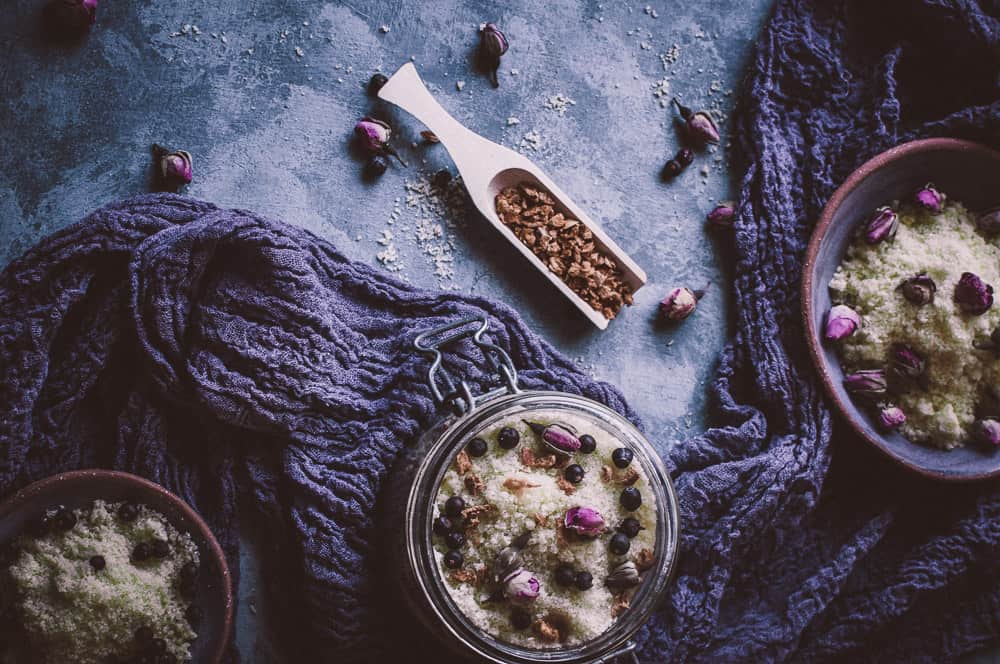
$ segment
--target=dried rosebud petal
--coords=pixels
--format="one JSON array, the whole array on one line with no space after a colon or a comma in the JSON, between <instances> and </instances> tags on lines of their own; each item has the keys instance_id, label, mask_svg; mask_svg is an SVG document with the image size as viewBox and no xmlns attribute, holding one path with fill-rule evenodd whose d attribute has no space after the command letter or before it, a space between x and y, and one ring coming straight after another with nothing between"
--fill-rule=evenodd
<instances>
[{"instance_id":1,"label":"dried rosebud petal","mask_svg":"<svg viewBox=\"0 0 1000 664\"><path fill-rule=\"evenodd\" d=\"M368 117L364 117L355 124L355 134L361 145L369 152L375 154L381 153L391 137L392 133L391 127L386 123L382 121Z\"/></svg>"},{"instance_id":2,"label":"dried rosebud petal","mask_svg":"<svg viewBox=\"0 0 1000 664\"><path fill-rule=\"evenodd\" d=\"M981 213L977 216L976 223L977 228L985 235L992 236L1000 234L1000 206L991 210Z\"/></svg>"},{"instance_id":3,"label":"dried rosebud petal","mask_svg":"<svg viewBox=\"0 0 1000 664\"><path fill-rule=\"evenodd\" d=\"M543 442L556 451L565 454L573 453L579 450L581 446L581 442L575 434L574 430L567 426L559 423L554 423L547 425L535 422L525 420L524 422L531 428L533 432L541 438Z\"/></svg>"},{"instance_id":4,"label":"dried rosebud petal","mask_svg":"<svg viewBox=\"0 0 1000 664\"><path fill-rule=\"evenodd\" d=\"M836 341L847 337L853 334L861 325L861 318L859 314L850 307L846 305L840 304L832 307L828 313L827 318L825 332L826 339Z\"/></svg>"},{"instance_id":5,"label":"dried rosebud petal","mask_svg":"<svg viewBox=\"0 0 1000 664\"><path fill-rule=\"evenodd\" d=\"M879 426L884 430L889 431L899 428L906 420L906 416L902 409L893 405L884 405L880 410L878 416L878 420Z\"/></svg>"},{"instance_id":6,"label":"dried rosebud petal","mask_svg":"<svg viewBox=\"0 0 1000 664\"><path fill-rule=\"evenodd\" d=\"M707 214L707 221L713 225L722 228L731 228L735 221L736 210L734 202L726 201L719 204L711 211Z\"/></svg>"},{"instance_id":7,"label":"dried rosebud petal","mask_svg":"<svg viewBox=\"0 0 1000 664\"><path fill-rule=\"evenodd\" d=\"M908 346L902 344L898 344L893 347L891 357L891 365L894 372L901 377L910 378L918 378L923 375L926 368L926 362L918 353Z\"/></svg>"},{"instance_id":8,"label":"dried rosebud petal","mask_svg":"<svg viewBox=\"0 0 1000 664\"><path fill-rule=\"evenodd\" d=\"M496 556L493 563L493 574L494 580L498 583L509 576L516 571L522 568L523 564L523 557L518 546L508 546L501 550Z\"/></svg>"},{"instance_id":9,"label":"dried rosebud petal","mask_svg":"<svg viewBox=\"0 0 1000 664\"><path fill-rule=\"evenodd\" d=\"M514 602L528 603L536 599L540 592L540 584L537 578L529 571L522 569L518 569L507 576L504 580L504 586L503 591L505 596L510 600Z\"/></svg>"},{"instance_id":10,"label":"dried rosebud petal","mask_svg":"<svg viewBox=\"0 0 1000 664\"><path fill-rule=\"evenodd\" d=\"M886 375L883 370L863 370L848 375L844 379L843 383L846 390L853 396L866 400L880 400L886 393L888 389Z\"/></svg>"},{"instance_id":11,"label":"dried rosebud petal","mask_svg":"<svg viewBox=\"0 0 1000 664\"><path fill-rule=\"evenodd\" d=\"M699 290L695 291L685 287L679 287L671 290L665 298L660 302L660 310L662 315L667 319L671 321L679 321L689 316L695 309L699 300L704 296L704 291Z\"/></svg>"},{"instance_id":12,"label":"dried rosebud petal","mask_svg":"<svg viewBox=\"0 0 1000 664\"><path fill-rule=\"evenodd\" d=\"M995 449L1000 447L1000 420L992 418L984 418L974 422L972 429L972 436L975 441L991 447Z\"/></svg>"},{"instance_id":13,"label":"dried rosebud petal","mask_svg":"<svg viewBox=\"0 0 1000 664\"><path fill-rule=\"evenodd\" d=\"M87 31L95 23L98 0L52 0L45 6L44 17L47 27L56 35L64 37L78 36Z\"/></svg>"},{"instance_id":14,"label":"dried rosebud petal","mask_svg":"<svg viewBox=\"0 0 1000 664\"><path fill-rule=\"evenodd\" d=\"M928 183L915 193L915 201L921 207L929 211L936 213L940 212L946 197L945 195L937 190L932 183Z\"/></svg>"},{"instance_id":15,"label":"dried rosebud petal","mask_svg":"<svg viewBox=\"0 0 1000 664\"><path fill-rule=\"evenodd\" d=\"M599 536L603 532L605 525L605 521L601 514L595 510L587 507L574 507L567 510L564 519L564 524L566 528L573 531L582 536L593 537Z\"/></svg>"},{"instance_id":16,"label":"dried rosebud petal","mask_svg":"<svg viewBox=\"0 0 1000 664\"><path fill-rule=\"evenodd\" d=\"M480 56L482 60L490 70L490 76L493 87L499 87L499 82L497 76L501 56L505 54L509 47L509 43L505 35L495 23L486 23L480 33Z\"/></svg>"},{"instance_id":17,"label":"dried rosebud petal","mask_svg":"<svg viewBox=\"0 0 1000 664\"><path fill-rule=\"evenodd\" d=\"M898 230L899 222L898 214L888 206L884 206L877 209L865 226L865 239L870 244L877 244L885 240L891 241L895 236Z\"/></svg>"},{"instance_id":18,"label":"dried rosebud petal","mask_svg":"<svg viewBox=\"0 0 1000 664\"><path fill-rule=\"evenodd\" d=\"M935 294L937 289L935 283L932 278L925 273L921 273L913 277L904 280L897 289L902 292L903 296L910 302L918 306L921 306L933 303Z\"/></svg>"},{"instance_id":19,"label":"dried rosebud petal","mask_svg":"<svg viewBox=\"0 0 1000 664\"><path fill-rule=\"evenodd\" d=\"M193 175L193 159L189 152L182 150L171 151L155 143L152 147L154 159L156 160L156 173L160 181L166 188L175 189L192 181Z\"/></svg>"},{"instance_id":20,"label":"dried rosebud petal","mask_svg":"<svg viewBox=\"0 0 1000 664\"><path fill-rule=\"evenodd\" d=\"M994 299L992 286L986 283L976 274L969 272L964 272L954 289L954 300L965 313L972 315L982 315L992 307Z\"/></svg>"},{"instance_id":21,"label":"dried rosebud petal","mask_svg":"<svg viewBox=\"0 0 1000 664\"><path fill-rule=\"evenodd\" d=\"M686 125L687 129L691 136L702 142L709 143L718 143L720 139L719 131L711 115L706 111L693 112L690 108L683 106L675 97L673 101Z\"/></svg>"},{"instance_id":22,"label":"dried rosebud petal","mask_svg":"<svg viewBox=\"0 0 1000 664\"><path fill-rule=\"evenodd\" d=\"M637 585L642 581L634 561L626 561L616 567L606 579L606 585L612 589L621 590L627 589Z\"/></svg>"}]
</instances>

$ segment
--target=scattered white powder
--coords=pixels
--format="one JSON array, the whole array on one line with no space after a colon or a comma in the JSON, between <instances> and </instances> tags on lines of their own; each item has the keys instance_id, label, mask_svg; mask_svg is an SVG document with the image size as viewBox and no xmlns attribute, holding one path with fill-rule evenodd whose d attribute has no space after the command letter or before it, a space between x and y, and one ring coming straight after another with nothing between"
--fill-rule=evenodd
<instances>
[{"instance_id":1,"label":"scattered white powder","mask_svg":"<svg viewBox=\"0 0 1000 664\"><path fill-rule=\"evenodd\" d=\"M562 94L557 94L549 97L544 103L545 108L556 111L560 116L564 116L569 106L577 104L574 99Z\"/></svg>"},{"instance_id":2,"label":"scattered white powder","mask_svg":"<svg viewBox=\"0 0 1000 664\"><path fill-rule=\"evenodd\" d=\"M507 126L513 126L519 124L520 124L520 119L514 116L509 116L511 117L508 117L506 122Z\"/></svg>"},{"instance_id":3,"label":"scattered white powder","mask_svg":"<svg viewBox=\"0 0 1000 664\"><path fill-rule=\"evenodd\" d=\"M9 571L19 599L21 613L33 653L48 664L97 664L115 656L134 654L134 632L141 626L151 627L156 637L164 639L168 652L181 662L189 658L189 645L196 635L185 619L186 602L180 597L176 588L180 568L189 561L198 562L198 550L189 535L178 532L159 514L142 506L135 521L125 522L116 516L120 503L108 504L98 499L90 510L76 510L77 524L68 532L54 532L40 538L23 536L16 542L20 553ZM154 538L167 541L171 552L170 557L133 564L130 554L138 542L148 542ZM104 570L96 571L88 561L97 554L107 561Z\"/></svg>"},{"instance_id":4,"label":"scattered white powder","mask_svg":"<svg viewBox=\"0 0 1000 664\"><path fill-rule=\"evenodd\" d=\"M540 147L542 143L542 138L537 130L531 130L524 135L518 147L523 151L525 149L529 149L537 151Z\"/></svg>"},{"instance_id":5,"label":"scattered white powder","mask_svg":"<svg viewBox=\"0 0 1000 664\"><path fill-rule=\"evenodd\" d=\"M602 466L612 466L611 454L620 444L606 426L583 415L561 411L531 412L530 419L543 422L558 421L594 436L598 449L592 454L574 454L573 462L582 466L587 474L570 496L556 484L563 471L555 469L530 468L522 464L519 453L523 446L534 450L538 456L546 454L534 434L520 419L526 415L489 422L477 435L488 441L489 450L485 456L471 459L472 466L466 475L475 474L485 483L482 496L471 496L454 464L444 476L435 508L440 510L448 496L461 495L468 506L488 503L498 508L498 516L485 519L473 530L464 549L465 569L489 568L498 552L528 530L532 533L527 547L523 549L524 567L537 577L541 586L539 597L525 607L535 620L555 613L569 625L566 644L547 643L537 638L531 629L515 630L510 623L508 602L484 602L492 588L452 581L442 559L448 548L436 537L435 554L450 595L463 613L474 623L500 640L528 647L543 649L588 642L606 631L616 621L611 612L617 596L605 585L606 576L614 567L647 548L651 554L656 540L656 515L654 499L646 476L638 460L629 465L640 474L634 485L642 495L642 507L630 513L619 505L621 485L605 483L601 476ZM563 547L558 542L556 526L569 508L587 506L601 513L609 529L614 529L625 517L636 517L645 528L632 541L626 556L617 556L608 551L609 534L590 540L570 536ZM589 571L593 576L593 587L584 591L557 585L553 574L560 564L570 564L578 571ZM521 444L513 450L504 450L495 442L500 428L508 425L520 431ZM509 478L525 480L540 486L513 491L503 484ZM536 514L544 518L545 526L536 522ZM615 477L620 477L625 471L614 469Z\"/></svg>"},{"instance_id":6,"label":"scattered white powder","mask_svg":"<svg viewBox=\"0 0 1000 664\"><path fill-rule=\"evenodd\" d=\"M300 57L300 58L304 56L304 52L302 48L298 46L294 47L294 52L296 56Z\"/></svg>"},{"instance_id":7,"label":"scattered white powder","mask_svg":"<svg viewBox=\"0 0 1000 664\"><path fill-rule=\"evenodd\" d=\"M382 34L386 34L390 31L390 27L387 25L382 24L379 29Z\"/></svg>"},{"instance_id":8,"label":"scattered white powder","mask_svg":"<svg viewBox=\"0 0 1000 664\"><path fill-rule=\"evenodd\" d=\"M465 88L466 82L463 80L458 80L455 85L456 85L456 90L461 91Z\"/></svg>"},{"instance_id":9,"label":"scattered white powder","mask_svg":"<svg viewBox=\"0 0 1000 664\"><path fill-rule=\"evenodd\" d=\"M909 439L948 449L962 445L988 385L1000 385L1000 361L990 352L972 350L974 340L984 341L1000 323L1000 307L995 306L981 316L964 315L953 300L954 288L963 272L972 272L996 288L1000 288L1000 240L988 240L976 232L973 218L960 203L949 202L939 215L905 206L900 211L900 226L894 241L871 246L862 241L853 242L830 284L832 298L854 307L863 318L862 328L838 344L846 370L885 368L894 343L907 344L927 361L927 389L908 389L896 397L896 404L903 409L908 419L900 431ZM919 307L907 301L896 289L903 280L925 271L936 282L937 290L933 303Z\"/></svg>"}]
</instances>

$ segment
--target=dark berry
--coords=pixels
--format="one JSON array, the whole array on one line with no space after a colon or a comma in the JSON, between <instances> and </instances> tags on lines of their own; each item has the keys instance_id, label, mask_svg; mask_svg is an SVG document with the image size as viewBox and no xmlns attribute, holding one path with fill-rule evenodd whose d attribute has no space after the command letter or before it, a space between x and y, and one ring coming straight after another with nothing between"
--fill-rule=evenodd
<instances>
[{"instance_id":1,"label":"dark berry","mask_svg":"<svg viewBox=\"0 0 1000 664\"><path fill-rule=\"evenodd\" d=\"M204 617L204 612L199 606L193 605L189 605L185 612L185 617L188 623L193 627L194 627L200 624Z\"/></svg>"},{"instance_id":2,"label":"dark berry","mask_svg":"<svg viewBox=\"0 0 1000 664\"><path fill-rule=\"evenodd\" d=\"M488 447L487 442L483 439L478 437L471 440L466 446L466 450L471 457L480 457L486 454Z\"/></svg>"},{"instance_id":3,"label":"dark berry","mask_svg":"<svg viewBox=\"0 0 1000 664\"><path fill-rule=\"evenodd\" d=\"M155 635L152 629L148 626L139 626L134 633L134 638L136 642L144 647L152 641Z\"/></svg>"},{"instance_id":4,"label":"dark berry","mask_svg":"<svg viewBox=\"0 0 1000 664\"><path fill-rule=\"evenodd\" d=\"M446 169L440 169L432 176L432 183L437 187L443 189L452 181L452 174Z\"/></svg>"},{"instance_id":5,"label":"dark berry","mask_svg":"<svg viewBox=\"0 0 1000 664\"><path fill-rule=\"evenodd\" d=\"M618 528L618 532L625 534L629 538L634 538L643 528L638 520L632 517L628 517L622 521Z\"/></svg>"},{"instance_id":6,"label":"dark berry","mask_svg":"<svg viewBox=\"0 0 1000 664\"><path fill-rule=\"evenodd\" d=\"M62 531L69 531L77 524L77 516L73 511L65 508L60 508L53 518L53 522L56 529Z\"/></svg>"},{"instance_id":7,"label":"dark berry","mask_svg":"<svg viewBox=\"0 0 1000 664\"><path fill-rule=\"evenodd\" d=\"M630 547L630 540L628 536L623 533L619 532L613 535L609 543L609 550L614 554L619 555L623 555L627 553Z\"/></svg>"},{"instance_id":8,"label":"dark berry","mask_svg":"<svg viewBox=\"0 0 1000 664\"><path fill-rule=\"evenodd\" d=\"M460 551L454 550L449 550L444 556L444 563L447 568L452 569L458 569L464 564L464 556Z\"/></svg>"},{"instance_id":9,"label":"dark berry","mask_svg":"<svg viewBox=\"0 0 1000 664\"><path fill-rule=\"evenodd\" d=\"M368 93L373 96L376 96L379 91L388 81L388 77L381 73L375 73L370 79L367 88Z\"/></svg>"},{"instance_id":10,"label":"dark berry","mask_svg":"<svg viewBox=\"0 0 1000 664\"><path fill-rule=\"evenodd\" d=\"M574 484L578 484L583 480L585 473L584 469L579 464L573 464L566 467L564 471L564 476L567 481Z\"/></svg>"},{"instance_id":11,"label":"dark berry","mask_svg":"<svg viewBox=\"0 0 1000 664\"><path fill-rule=\"evenodd\" d=\"M681 166L686 167L693 163L694 158L694 154L692 150L688 148L682 148L675 157L675 160L679 162Z\"/></svg>"},{"instance_id":12,"label":"dark berry","mask_svg":"<svg viewBox=\"0 0 1000 664\"><path fill-rule=\"evenodd\" d=\"M454 531L449 533L445 536L445 544L450 549L459 549L465 545L466 539L462 533Z\"/></svg>"},{"instance_id":13,"label":"dark berry","mask_svg":"<svg viewBox=\"0 0 1000 664\"><path fill-rule=\"evenodd\" d=\"M675 177L680 174L683 169L682 165L676 159L672 159L667 161L662 171L662 177L665 179L669 179Z\"/></svg>"},{"instance_id":14,"label":"dark berry","mask_svg":"<svg viewBox=\"0 0 1000 664\"><path fill-rule=\"evenodd\" d=\"M465 501L459 496L451 496L445 503L445 513L451 517L457 517L461 516L462 512L465 508Z\"/></svg>"},{"instance_id":15,"label":"dark berry","mask_svg":"<svg viewBox=\"0 0 1000 664\"><path fill-rule=\"evenodd\" d=\"M142 562L146 560L150 557L151 553L149 545L144 542L139 542L134 548L132 552L132 562Z\"/></svg>"},{"instance_id":16,"label":"dark berry","mask_svg":"<svg viewBox=\"0 0 1000 664\"><path fill-rule=\"evenodd\" d=\"M372 155L365 164L363 170L363 176L367 179L374 179L379 177L385 173L388 167L388 160L382 155Z\"/></svg>"},{"instance_id":17,"label":"dark berry","mask_svg":"<svg viewBox=\"0 0 1000 664\"><path fill-rule=\"evenodd\" d=\"M575 576L575 584L578 590L587 590L591 588L593 584L593 577L589 572L581 571Z\"/></svg>"},{"instance_id":18,"label":"dark berry","mask_svg":"<svg viewBox=\"0 0 1000 664\"><path fill-rule=\"evenodd\" d=\"M571 586L575 583L576 573L572 566L567 564L562 564L555 571L555 580L558 585L563 586Z\"/></svg>"},{"instance_id":19,"label":"dark berry","mask_svg":"<svg viewBox=\"0 0 1000 664\"><path fill-rule=\"evenodd\" d=\"M629 511L635 511L642 505L642 499L639 490L634 487L627 487L622 490L620 497L620 503L623 508Z\"/></svg>"},{"instance_id":20,"label":"dark berry","mask_svg":"<svg viewBox=\"0 0 1000 664\"><path fill-rule=\"evenodd\" d=\"M579 451L586 454L593 453L596 449L596 441L590 434L584 434L579 437L580 445Z\"/></svg>"},{"instance_id":21,"label":"dark berry","mask_svg":"<svg viewBox=\"0 0 1000 664\"><path fill-rule=\"evenodd\" d=\"M502 449L512 449L518 445L520 438L520 436L517 430L510 427L503 427L498 434L498 443Z\"/></svg>"},{"instance_id":22,"label":"dark berry","mask_svg":"<svg viewBox=\"0 0 1000 664\"><path fill-rule=\"evenodd\" d=\"M150 544L150 551L152 556L156 558L167 558L170 554L169 544L165 541L161 539L153 539Z\"/></svg>"},{"instance_id":23,"label":"dark berry","mask_svg":"<svg viewBox=\"0 0 1000 664\"><path fill-rule=\"evenodd\" d=\"M124 521L129 522L134 521L137 517L139 513L139 508L134 504L125 502L120 506L117 513L119 518Z\"/></svg>"},{"instance_id":24,"label":"dark berry","mask_svg":"<svg viewBox=\"0 0 1000 664\"><path fill-rule=\"evenodd\" d=\"M621 469L628 467L632 461L634 456L633 452L627 448L617 448L612 454L612 460L615 466Z\"/></svg>"},{"instance_id":25,"label":"dark berry","mask_svg":"<svg viewBox=\"0 0 1000 664\"><path fill-rule=\"evenodd\" d=\"M453 530L454 524L450 518L446 516L440 516L433 521L433 533L440 536L444 536Z\"/></svg>"},{"instance_id":26,"label":"dark berry","mask_svg":"<svg viewBox=\"0 0 1000 664\"><path fill-rule=\"evenodd\" d=\"M198 565L194 561L189 561L182 566L179 571L179 578L183 584L184 583L193 585L197 580L199 573Z\"/></svg>"},{"instance_id":27,"label":"dark berry","mask_svg":"<svg viewBox=\"0 0 1000 664\"><path fill-rule=\"evenodd\" d=\"M100 555L94 555L89 559L89 563L92 568L96 571L100 571L106 568L106 561L104 557Z\"/></svg>"},{"instance_id":28,"label":"dark berry","mask_svg":"<svg viewBox=\"0 0 1000 664\"><path fill-rule=\"evenodd\" d=\"M512 626L518 630L526 629L532 625L532 616L527 610L516 608L511 611L510 618Z\"/></svg>"}]
</instances>

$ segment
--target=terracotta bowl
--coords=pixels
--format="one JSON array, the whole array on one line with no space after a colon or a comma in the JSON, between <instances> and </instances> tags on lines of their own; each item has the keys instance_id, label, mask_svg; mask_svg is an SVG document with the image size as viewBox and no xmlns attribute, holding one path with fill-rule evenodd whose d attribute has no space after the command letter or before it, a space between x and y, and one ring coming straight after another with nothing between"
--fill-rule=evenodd
<instances>
[{"instance_id":1,"label":"terracotta bowl","mask_svg":"<svg viewBox=\"0 0 1000 664\"><path fill-rule=\"evenodd\" d=\"M853 430L898 464L928 477L953 481L970 481L1000 476L1000 452L992 453L970 446L944 451L911 442L897 433L883 434L866 412L855 405L842 385L843 374L833 346L822 339L825 316L831 305L828 284L852 239L852 233L875 208L897 199L905 199L926 182L933 182L938 189L974 210L1000 205L1000 153L979 144L955 139L935 138L904 143L878 155L861 166L838 188L823 210L812 236L805 259L801 295L805 331L812 358L827 392L835 407Z\"/></svg>"},{"instance_id":2,"label":"terracotta bowl","mask_svg":"<svg viewBox=\"0 0 1000 664\"><path fill-rule=\"evenodd\" d=\"M233 616L233 599L231 577L223 552L209 528L193 509L178 497L157 484L128 473L105 470L81 470L52 476L29 485L0 504L0 547L13 541L33 519L40 518L49 507L60 504L70 508L83 507L95 499L114 501L127 500L142 503L165 516L176 529L190 534L199 549L201 566L195 602L204 610L204 618L197 630L199 635L192 645L192 662L216 664L221 661L229 639Z\"/></svg>"}]
</instances>

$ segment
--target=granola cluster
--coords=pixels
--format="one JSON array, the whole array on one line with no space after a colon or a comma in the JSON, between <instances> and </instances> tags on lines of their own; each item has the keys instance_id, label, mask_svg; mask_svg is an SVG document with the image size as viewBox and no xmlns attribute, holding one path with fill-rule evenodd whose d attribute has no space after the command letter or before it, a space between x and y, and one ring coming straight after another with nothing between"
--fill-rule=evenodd
<instances>
[{"instance_id":1,"label":"granola cluster","mask_svg":"<svg viewBox=\"0 0 1000 664\"><path fill-rule=\"evenodd\" d=\"M624 275L610 255L597 245L592 232L579 221L565 216L558 208L556 201L547 191L525 184L501 190L495 201L498 218L556 275L587 303L609 320L614 319L624 305L632 305L632 289L625 280Z\"/></svg>"}]
</instances>

